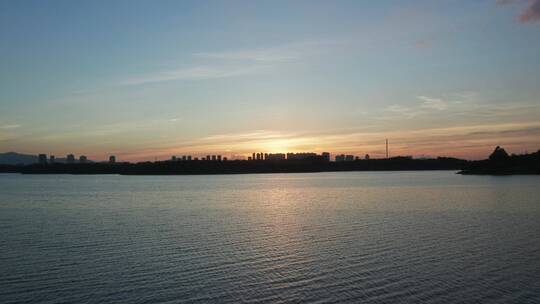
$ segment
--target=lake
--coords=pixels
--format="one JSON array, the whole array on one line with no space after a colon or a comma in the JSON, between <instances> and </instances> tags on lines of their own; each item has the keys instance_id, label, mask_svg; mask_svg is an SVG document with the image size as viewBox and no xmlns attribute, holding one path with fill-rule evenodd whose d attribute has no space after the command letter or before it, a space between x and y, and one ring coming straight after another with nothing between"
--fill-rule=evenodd
<instances>
[{"instance_id":1,"label":"lake","mask_svg":"<svg viewBox=\"0 0 540 304\"><path fill-rule=\"evenodd\" d=\"M449 171L426 172L364 172L193 176L31 175L0 174L0 303L318 303L540 303L540 176L462 176Z\"/></svg>"}]
</instances>

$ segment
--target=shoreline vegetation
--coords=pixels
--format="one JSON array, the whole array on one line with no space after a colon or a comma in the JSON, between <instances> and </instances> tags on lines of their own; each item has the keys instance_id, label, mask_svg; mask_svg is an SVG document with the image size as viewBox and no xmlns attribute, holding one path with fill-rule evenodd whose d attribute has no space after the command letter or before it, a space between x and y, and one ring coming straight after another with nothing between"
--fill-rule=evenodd
<instances>
[{"instance_id":1,"label":"shoreline vegetation","mask_svg":"<svg viewBox=\"0 0 540 304\"><path fill-rule=\"evenodd\" d=\"M510 155L501 147L497 146L488 159L484 160L467 162L467 166L460 171L459 174L468 175L540 175L540 150L533 153L518 155Z\"/></svg>"},{"instance_id":2,"label":"shoreline vegetation","mask_svg":"<svg viewBox=\"0 0 540 304\"><path fill-rule=\"evenodd\" d=\"M185 161L165 161L132 163L124 162L111 163L103 162L75 163L71 164L59 163L16 165L0 165L0 173L43 174L109 174L132 175L190 175L215 174L285 173L332 172L361 171L399 171L422 170L456 170L459 174L470 175L502 175L525 174L540 174L540 150L531 154L515 155L508 155L504 149L497 147L487 160L469 161L455 158L441 157L433 159L414 159L410 157L394 157L386 159L361 159L345 162L333 162L317 158L301 160L238 160L216 161L201 160Z\"/></svg>"}]
</instances>

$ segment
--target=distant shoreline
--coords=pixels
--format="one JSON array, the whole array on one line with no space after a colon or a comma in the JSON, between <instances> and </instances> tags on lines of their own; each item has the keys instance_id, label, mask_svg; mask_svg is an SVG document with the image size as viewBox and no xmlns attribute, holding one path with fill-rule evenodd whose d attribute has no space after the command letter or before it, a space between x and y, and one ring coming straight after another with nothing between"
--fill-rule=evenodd
<instances>
[{"instance_id":1,"label":"distant shoreline","mask_svg":"<svg viewBox=\"0 0 540 304\"><path fill-rule=\"evenodd\" d=\"M399 158L363 160L358 160L347 162L334 162L315 160L308 160L246 161L241 160L225 161L173 161L130 163L114 163L54 164L8 165L0 165L0 172L28 174L109 174L132 175L181 175L236 174L279 173L308 173L331 172L368 171L418 171L449 170L458 171L465 167L466 161L452 158L444 158L420 160L415 159L397 157Z\"/></svg>"},{"instance_id":2,"label":"distant shoreline","mask_svg":"<svg viewBox=\"0 0 540 304\"><path fill-rule=\"evenodd\" d=\"M48 163L21 165L0 165L0 173L43 174L67 174L82 175L105 174L134 175L205 175L238 174L284 173L352 172L403 171L427 171L442 170L455 171L459 174L466 175L540 175L540 152L521 155L506 155L503 149L498 147L489 159L478 161L470 161L454 158L442 157L431 159L414 159L410 157L396 157L385 159L358 159L350 161L338 161L334 162L319 158L296 160L178 160L133 163L123 162L112 162L62 163Z\"/></svg>"},{"instance_id":3,"label":"distant shoreline","mask_svg":"<svg viewBox=\"0 0 540 304\"><path fill-rule=\"evenodd\" d=\"M411 169L407 170L359 170L337 171L317 171L273 172L264 172L242 173L244 172L236 173L181 173L165 174L161 173L151 174L143 174L135 173L131 174L115 173L54 173L50 172L32 173L8 172L0 172L0 175L77 175L79 176L84 175L88 176L97 175L102 175L131 176L192 176L215 175L234 175L267 174L298 174L315 173L313 174L322 173L337 173L360 172L420 172L441 171L445 171L454 172L457 174L461 174L459 170L453 169L424 169L414 170Z\"/></svg>"}]
</instances>

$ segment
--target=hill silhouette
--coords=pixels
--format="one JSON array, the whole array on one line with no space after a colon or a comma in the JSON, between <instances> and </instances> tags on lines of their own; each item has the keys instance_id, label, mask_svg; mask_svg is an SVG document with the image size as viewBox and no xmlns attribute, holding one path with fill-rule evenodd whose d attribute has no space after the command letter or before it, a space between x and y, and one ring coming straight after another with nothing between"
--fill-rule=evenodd
<instances>
[{"instance_id":1,"label":"hill silhouette","mask_svg":"<svg viewBox=\"0 0 540 304\"><path fill-rule=\"evenodd\" d=\"M22 165L26 165L36 163L38 162L38 158L37 155L24 154L13 152L7 152L5 153L0 153L0 164L17 165L21 164Z\"/></svg>"},{"instance_id":2,"label":"hill silhouette","mask_svg":"<svg viewBox=\"0 0 540 304\"><path fill-rule=\"evenodd\" d=\"M524 174L540 174L540 150L534 153L518 155L508 155L504 149L500 147L496 147L495 149L488 159L480 161L468 162L466 167L458 173L463 174L490 175L501 175Z\"/></svg>"}]
</instances>

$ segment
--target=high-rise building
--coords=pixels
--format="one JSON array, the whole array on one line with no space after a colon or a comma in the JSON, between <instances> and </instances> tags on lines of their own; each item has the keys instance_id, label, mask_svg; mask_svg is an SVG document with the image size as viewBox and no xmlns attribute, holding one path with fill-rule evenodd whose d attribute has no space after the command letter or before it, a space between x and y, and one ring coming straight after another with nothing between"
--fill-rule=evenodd
<instances>
[{"instance_id":1,"label":"high-rise building","mask_svg":"<svg viewBox=\"0 0 540 304\"><path fill-rule=\"evenodd\" d=\"M212 161L216 161L216 155L212 155Z\"/></svg>"},{"instance_id":2,"label":"high-rise building","mask_svg":"<svg viewBox=\"0 0 540 304\"><path fill-rule=\"evenodd\" d=\"M72 154L68 154L66 158L66 162L69 164L73 164L75 161L75 156Z\"/></svg>"},{"instance_id":3,"label":"high-rise building","mask_svg":"<svg viewBox=\"0 0 540 304\"><path fill-rule=\"evenodd\" d=\"M365 160L369 160L370 158L369 154L366 154L364 158Z\"/></svg>"},{"instance_id":4,"label":"high-rise building","mask_svg":"<svg viewBox=\"0 0 540 304\"><path fill-rule=\"evenodd\" d=\"M187 156L187 161L191 161L192 160L192 156L190 155Z\"/></svg>"},{"instance_id":5,"label":"high-rise building","mask_svg":"<svg viewBox=\"0 0 540 304\"><path fill-rule=\"evenodd\" d=\"M317 159L318 155L317 154L312 152L307 152L309 153L287 153L287 159L290 160L302 160L313 159Z\"/></svg>"},{"instance_id":6,"label":"high-rise building","mask_svg":"<svg viewBox=\"0 0 540 304\"><path fill-rule=\"evenodd\" d=\"M346 155L345 157L345 161L349 162L350 161L354 161L354 156L352 155Z\"/></svg>"},{"instance_id":7,"label":"high-rise building","mask_svg":"<svg viewBox=\"0 0 540 304\"><path fill-rule=\"evenodd\" d=\"M222 156L221 155L217 155L217 161L221 161L222 160Z\"/></svg>"},{"instance_id":8,"label":"high-rise building","mask_svg":"<svg viewBox=\"0 0 540 304\"><path fill-rule=\"evenodd\" d=\"M47 164L47 155L45 154L39 154L38 157L38 162L41 164Z\"/></svg>"},{"instance_id":9,"label":"high-rise building","mask_svg":"<svg viewBox=\"0 0 540 304\"><path fill-rule=\"evenodd\" d=\"M268 153L270 154L266 154L266 160L271 161L281 160L285 160L286 159L286 155L282 153Z\"/></svg>"},{"instance_id":10,"label":"high-rise building","mask_svg":"<svg viewBox=\"0 0 540 304\"><path fill-rule=\"evenodd\" d=\"M115 163L116 161L116 157L114 155L110 155L112 156L109 156L109 163Z\"/></svg>"},{"instance_id":11,"label":"high-rise building","mask_svg":"<svg viewBox=\"0 0 540 304\"><path fill-rule=\"evenodd\" d=\"M229 159L227 157L223 157L223 161L227 161Z\"/></svg>"},{"instance_id":12,"label":"high-rise building","mask_svg":"<svg viewBox=\"0 0 540 304\"><path fill-rule=\"evenodd\" d=\"M345 160L345 155L343 154L339 154L341 155L336 155L335 157L335 161L338 162L344 162Z\"/></svg>"},{"instance_id":13,"label":"high-rise building","mask_svg":"<svg viewBox=\"0 0 540 304\"><path fill-rule=\"evenodd\" d=\"M52 163L50 164L55 163L55 156L54 155L50 155L49 160L49 162Z\"/></svg>"},{"instance_id":14,"label":"high-rise building","mask_svg":"<svg viewBox=\"0 0 540 304\"><path fill-rule=\"evenodd\" d=\"M187 156L185 155L182 156L182 161L186 161L187 160Z\"/></svg>"},{"instance_id":15,"label":"high-rise building","mask_svg":"<svg viewBox=\"0 0 540 304\"><path fill-rule=\"evenodd\" d=\"M207 162L208 161L211 159L210 155L207 155L206 158Z\"/></svg>"},{"instance_id":16,"label":"high-rise building","mask_svg":"<svg viewBox=\"0 0 540 304\"><path fill-rule=\"evenodd\" d=\"M256 153L252 153L252 155L251 160L255 160L256 158Z\"/></svg>"},{"instance_id":17,"label":"high-rise building","mask_svg":"<svg viewBox=\"0 0 540 304\"><path fill-rule=\"evenodd\" d=\"M177 161L177 157L176 156L172 156L171 159L171 161L176 162Z\"/></svg>"},{"instance_id":18,"label":"high-rise building","mask_svg":"<svg viewBox=\"0 0 540 304\"><path fill-rule=\"evenodd\" d=\"M79 162L82 163L86 163L87 161L87 157L85 155L81 155L79 158Z\"/></svg>"},{"instance_id":19,"label":"high-rise building","mask_svg":"<svg viewBox=\"0 0 540 304\"><path fill-rule=\"evenodd\" d=\"M322 152L321 157L324 159L322 160L329 161L330 161L330 153L328 152Z\"/></svg>"}]
</instances>

